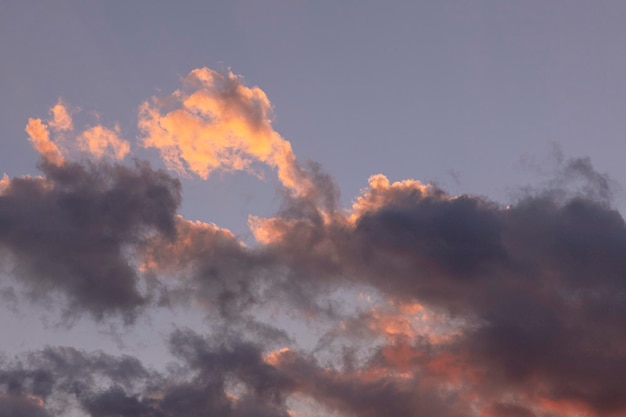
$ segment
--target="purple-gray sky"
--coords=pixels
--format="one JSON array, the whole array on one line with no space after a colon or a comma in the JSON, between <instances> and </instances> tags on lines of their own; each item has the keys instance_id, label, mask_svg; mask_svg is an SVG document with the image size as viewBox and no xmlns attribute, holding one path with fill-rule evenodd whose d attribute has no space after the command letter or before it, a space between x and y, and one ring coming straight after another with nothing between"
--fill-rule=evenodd
<instances>
[{"instance_id":1,"label":"purple-gray sky","mask_svg":"<svg viewBox=\"0 0 626 417\"><path fill-rule=\"evenodd\" d=\"M626 101L626 4L618 1L443 1L439 2L262 0L164 2L60 1L5 1L0 6L0 294L3 319L0 325L0 416L176 417L186 415L265 416L427 416L526 417L619 416L626 412L622 376L626 371L625 306L626 243L623 147Z\"/></svg>"}]
</instances>

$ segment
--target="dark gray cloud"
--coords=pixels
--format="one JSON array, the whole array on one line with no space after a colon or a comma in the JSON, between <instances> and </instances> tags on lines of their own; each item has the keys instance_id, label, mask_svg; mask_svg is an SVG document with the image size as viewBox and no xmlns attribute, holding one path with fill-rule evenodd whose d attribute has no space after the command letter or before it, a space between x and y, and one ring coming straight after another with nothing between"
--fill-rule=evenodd
<instances>
[{"instance_id":1,"label":"dark gray cloud","mask_svg":"<svg viewBox=\"0 0 626 417\"><path fill-rule=\"evenodd\" d=\"M0 406L5 406L0 413L9 410L14 414L0 414L15 416L37 416L62 415L70 410L63 407L72 398L89 417L115 416L134 417L172 417L192 415L219 415L227 417L287 417L286 396L292 389L293 383L288 377L271 365L264 362L260 346L237 338L204 338L188 330L179 330L171 336L170 344L172 353L180 361L172 366L172 373L158 373L148 370L135 358L110 356L100 352L88 353L70 348L50 348L22 356L12 361L5 361L0 368Z\"/></svg>"},{"instance_id":2,"label":"dark gray cloud","mask_svg":"<svg viewBox=\"0 0 626 417\"><path fill-rule=\"evenodd\" d=\"M264 281L271 280L270 269L275 270L270 259L246 247L229 231L210 224L199 222L191 222L179 217L176 221L176 239L167 235L155 236L142 248L141 255L144 261L144 268L150 274L169 277L165 290L162 293L161 304L188 306L191 299L209 312L233 321L238 320L248 309L261 303L261 288Z\"/></svg>"},{"instance_id":3,"label":"dark gray cloud","mask_svg":"<svg viewBox=\"0 0 626 417\"><path fill-rule=\"evenodd\" d=\"M30 398L17 395L11 395L9 394L0 396L0 417L48 417L51 415L46 412L37 401Z\"/></svg>"},{"instance_id":4,"label":"dark gray cloud","mask_svg":"<svg viewBox=\"0 0 626 417\"><path fill-rule=\"evenodd\" d=\"M587 159L574 159L563 165L562 175L579 181L573 189L559 188L529 192L509 206L502 206L477 196L451 197L435 187L426 188L416 184L381 185L379 190L371 189L364 198L361 210L353 220L340 216L329 216L301 201L292 203L289 217L278 216L262 226L274 237L267 247L294 271L291 276L309 283L311 279L372 286L393 299L419 303L433 310L467 320L455 336L437 345L438 357L457 358L445 367L465 369L465 382L483 403L484 415L549 415L545 403L550 401L555 409L577 406L591 415L611 416L626 412L626 391L618 379L626 370L626 338L622 330L626 324L626 226L621 215L609 205L610 189L608 179L595 171ZM436 357L431 362L413 361L410 375L437 378L443 383L449 375L432 371ZM408 350L417 358L433 351L432 347L421 345ZM505 401L511 397L522 398L530 404L526 407ZM407 412L397 411L402 415L434 415ZM398 390L398 401L407 404Z\"/></svg>"},{"instance_id":5,"label":"dark gray cloud","mask_svg":"<svg viewBox=\"0 0 626 417\"><path fill-rule=\"evenodd\" d=\"M127 356L115 357L99 352L89 354L68 347L48 348L43 350L22 355L14 360L2 362L0 368L0 389L12 403L30 405L33 415L63 415L69 411L67 399L72 398L80 403L85 402L104 385L116 384L130 390L142 385L144 381L154 379L158 376L144 368L138 360Z\"/></svg>"},{"instance_id":6,"label":"dark gray cloud","mask_svg":"<svg viewBox=\"0 0 626 417\"><path fill-rule=\"evenodd\" d=\"M338 368L322 366L311 356L304 356L292 351L284 351L275 359L276 367L293 380L296 392L314 399L320 407L328 411L338 411L341 415L374 417L384 415L392 415L400 417L419 416L443 417L449 415L468 416L472 414L452 391L446 392L443 386L432 385L428 380L414 375L398 377L387 369L378 367L373 363L365 365L357 369Z\"/></svg>"},{"instance_id":7,"label":"dark gray cloud","mask_svg":"<svg viewBox=\"0 0 626 417\"><path fill-rule=\"evenodd\" d=\"M170 352L177 361L164 373L146 369L138 359L83 352L70 348L50 348L3 363L0 373L0 415L25 416L64 415L64 397L91 416L170 417L197 415L288 417L290 400L305 398L327 411L349 416L568 417L578 411L594 417L611 417L626 414L626 335L626 222L611 205L611 180L594 169L589 159L559 159L559 172L542 190L528 189L507 207L480 196L451 196L438 187L410 180L392 183L379 174L371 178L369 187L347 212L337 206L339 192L331 177L316 164L292 165L306 185L297 193L283 189L283 204L272 219L250 218L259 245L247 246L229 231L212 224L189 221L176 214L181 201L179 181L141 161L129 166L99 162L50 162L42 158L43 177L22 177L3 182L0 197L0 244L15 275L37 299L53 292L66 297L66 309L76 315L86 311L99 320L116 313L130 321L150 302L187 308L199 304L208 314L213 334L205 337L188 330L176 331L169 340ZM315 317L328 328L309 353L298 348L281 322L257 313L273 304L302 315ZM384 305L350 309L329 297L340 290L349 294L366 288ZM16 298L8 286L2 290L5 299Z\"/></svg>"},{"instance_id":8,"label":"dark gray cloud","mask_svg":"<svg viewBox=\"0 0 626 417\"><path fill-rule=\"evenodd\" d=\"M15 273L28 287L32 295L40 297L51 291L63 293L69 301L68 311L88 311L98 319L109 313L119 313L130 319L139 307L146 303L146 296L138 290L138 275L129 256L137 248L145 244L152 234L174 238L176 233L174 216L180 203L180 183L162 171L153 170L146 162L137 162L132 167L102 162L81 164L68 162L58 166L42 160L43 177L14 177L0 195L0 246L10 253Z\"/></svg>"}]
</instances>

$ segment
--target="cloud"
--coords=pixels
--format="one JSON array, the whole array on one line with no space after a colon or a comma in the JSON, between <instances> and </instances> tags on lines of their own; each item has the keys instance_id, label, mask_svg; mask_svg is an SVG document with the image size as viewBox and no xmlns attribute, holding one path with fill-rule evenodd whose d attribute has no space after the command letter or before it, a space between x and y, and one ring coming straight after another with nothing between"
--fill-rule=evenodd
<instances>
[{"instance_id":1,"label":"cloud","mask_svg":"<svg viewBox=\"0 0 626 417\"><path fill-rule=\"evenodd\" d=\"M0 177L0 197L3 193L4 195L5 190L8 189L8 188L10 184L10 179L6 173L4 173L2 177L1 179Z\"/></svg>"},{"instance_id":2,"label":"cloud","mask_svg":"<svg viewBox=\"0 0 626 417\"><path fill-rule=\"evenodd\" d=\"M207 68L201 68L191 71L183 80L183 88L165 97L153 99L142 104L140 109L139 126L143 134L141 141L144 146L158 148L168 167L179 173L192 172L206 179L214 170L251 170L252 162L259 162L277 170L280 181L286 188L301 191L304 185L290 143L281 137L272 127L272 107L265 93L258 87L246 87L240 77L230 72L222 74Z\"/></svg>"},{"instance_id":3,"label":"cloud","mask_svg":"<svg viewBox=\"0 0 626 417\"><path fill-rule=\"evenodd\" d=\"M606 204L606 178L594 171L587 160L572 160L563 165L566 172L581 172L584 184L570 193L566 189L531 192L510 206L502 206L477 196L449 196L443 190L414 181L391 183L381 176L371 177L370 184L348 214L327 216L295 200L277 216L269 219L254 219L253 230L262 243L294 271L291 277L308 281L369 285L395 300L420 303L437 314L463 318L455 336L437 345L443 362L416 363L410 372L423 377L458 383L470 387L477 408L505 410L510 414L546 415L555 410L579 409L596 416L615 416L626 410L625 393L617 381L624 368L626 340L619 329L626 325L624 302L626 267L626 226L621 215ZM388 334L390 325L405 325L401 318L371 316L353 324ZM402 353L407 358L421 358L430 348L422 348ZM510 397L524 399L526 408L505 401ZM428 333L412 335L404 328L404 338L428 337Z\"/></svg>"},{"instance_id":4,"label":"cloud","mask_svg":"<svg viewBox=\"0 0 626 417\"><path fill-rule=\"evenodd\" d=\"M73 312L87 311L99 318L110 312L122 313L129 319L147 300L145 295L140 293L138 286L139 277L129 257L134 249L143 246L151 234L173 237L176 233L174 216L180 201L180 183L163 172L154 170L145 162L137 162L135 166L129 167L101 162L84 165L67 161L57 166L44 159L41 166L44 171L44 177L19 177L11 179L0 196L0 246L8 251L15 265L14 272L37 299L53 291L66 295Z\"/></svg>"},{"instance_id":5,"label":"cloud","mask_svg":"<svg viewBox=\"0 0 626 417\"><path fill-rule=\"evenodd\" d=\"M49 122L30 118L26 131L40 156L41 176L0 179L0 245L14 266L12 273L37 300L50 293L63 296L67 311L90 314L97 320L120 315L130 322L150 305L175 306L196 314L198 305L210 320L208 335L178 329L168 340L174 364L161 373L145 368L138 359L59 348L46 349L0 366L0 406L16 415L62 415L59 397L68 397L89 416L150 416L203 415L282 417L302 412L301 400L340 416L574 417L582 413L591 417L614 417L626 414L626 390L622 381L626 368L626 222L611 205L611 180L595 169L588 158L560 158L553 180L540 189L527 189L507 205L474 195L453 196L437 186L413 180L391 181L382 174L375 175L349 208L338 207L339 191L332 178L316 163L298 163L289 143L272 129L270 103L259 87L247 88L239 77L202 68L190 72L177 92L143 103L139 117L142 145L159 149L169 168L206 177L216 170L253 170L258 162L276 170L284 188L280 208L270 218L249 217L249 225L257 241L247 245L231 232L214 224L186 219L178 213L182 192L179 180L141 161L125 164L108 160L106 154L121 160L129 151L119 129L108 130L98 124L75 135L72 143L61 101ZM71 159L73 146L85 149L90 156L77 162ZM309 331L303 342L291 333Z\"/></svg>"},{"instance_id":6,"label":"cloud","mask_svg":"<svg viewBox=\"0 0 626 417\"><path fill-rule=\"evenodd\" d=\"M18 395L8 395L0 395L0 417L46 417L51 416L42 407L41 402L36 399Z\"/></svg>"},{"instance_id":7,"label":"cloud","mask_svg":"<svg viewBox=\"0 0 626 417\"><path fill-rule=\"evenodd\" d=\"M55 132L69 131L73 130L73 120L71 115L67 108L67 106L63 100L59 99L57 103L49 110L51 116L51 120L49 121L49 125Z\"/></svg>"},{"instance_id":8,"label":"cloud","mask_svg":"<svg viewBox=\"0 0 626 417\"><path fill-rule=\"evenodd\" d=\"M22 354L18 358L3 361L0 376L0 385L6 393L5 398L9 405L14 404L27 415L45 416L52 415L64 415L68 412L67 399L71 397L81 404L89 403L92 398L108 386L122 387L127 390L145 388L145 380L157 380L158 375L144 368L142 364L135 359L127 356L115 357L100 352L88 353L72 348L60 347ZM4 412L8 409L0 407ZM0 396L0 405L3 400Z\"/></svg>"},{"instance_id":9,"label":"cloud","mask_svg":"<svg viewBox=\"0 0 626 417\"><path fill-rule=\"evenodd\" d=\"M249 307L258 303L260 296L260 281L268 274L262 269L268 262L247 248L229 231L208 223L188 221L179 216L176 220L176 239L171 239L168 235L156 236L143 248L141 255L143 262L142 268L145 272L157 275L164 275L176 278L175 282L168 282L168 289L162 302L175 305L181 302L186 306L192 299L209 311L218 312L223 318L236 319Z\"/></svg>"},{"instance_id":10,"label":"cloud","mask_svg":"<svg viewBox=\"0 0 626 417\"><path fill-rule=\"evenodd\" d=\"M112 130L104 127L100 125L96 125L84 131L78 138L78 144L81 150L88 152L95 157L100 158L107 153L116 159L121 160L130 152L130 146L128 142L119 137L120 133L119 125Z\"/></svg>"},{"instance_id":11,"label":"cloud","mask_svg":"<svg viewBox=\"0 0 626 417\"><path fill-rule=\"evenodd\" d=\"M56 144L50 140L49 131L47 125L42 122L41 119L36 119L30 118L26 127L26 131L32 144L46 162L56 165L62 165L64 161L64 158Z\"/></svg>"},{"instance_id":12,"label":"cloud","mask_svg":"<svg viewBox=\"0 0 626 417\"><path fill-rule=\"evenodd\" d=\"M4 414L13 416L32 415L39 416L58 415L68 411L62 406L73 401L78 403L82 411L91 417L122 415L127 417L154 416L173 417L183 415L219 415L227 417L259 416L270 417L289 417L284 395L291 390L291 381L274 367L264 362L261 348L253 343L234 338L217 341L210 338L204 338L189 330L178 330L171 335L170 347L178 362L172 364L172 373L159 373L146 368L136 359L126 356L113 356L98 352L89 353L71 348L49 348L28 354L4 363L0 375L0 387L7 391L7 398L0 396L0 405L4 405L17 414Z\"/></svg>"},{"instance_id":13,"label":"cloud","mask_svg":"<svg viewBox=\"0 0 626 417\"><path fill-rule=\"evenodd\" d=\"M429 386L428 382L412 376L406 377L395 377L374 366L368 366L355 370L344 370L320 366L312 357L304 357L291 350L285 350L272 356L272 363L295 382L296 392L311 397L323 408L329 411L339 411L340 415L365 416L393 415L398 416L444 416L449 415L470 416L472 411L459 407L455 392L446 392L443 386L437 387Z\"/></svg>"}]
</instances>

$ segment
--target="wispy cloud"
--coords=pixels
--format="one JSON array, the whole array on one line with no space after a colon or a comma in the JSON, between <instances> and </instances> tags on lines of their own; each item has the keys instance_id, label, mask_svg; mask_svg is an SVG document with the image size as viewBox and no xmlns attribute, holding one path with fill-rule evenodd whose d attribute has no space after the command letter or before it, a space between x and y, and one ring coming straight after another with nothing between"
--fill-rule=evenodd
<instances>
[{"instance_id":1,"label":"wispy cloud","mask_svg":"<svg viewBox=\"0 0 626 417\"><path fill-rule=\"evenodd\" d=\"M61 132L64 131L70 131L74 128L73 124L73 120L69 110L68 110L67 106L63 100L59 99L59 100L49 111L51 118L49 122L50 127L55 131Z\"/></svg>"},{"instance_id":2,"label":"wispy cloud","mask_svg":"<svg viewBox=\"0 0 626 417\"><path fill-rule=\"evenodd\" d=\"M106 154L108 154L116 159L121 160L130 152L130 146L128 142L119 137L120 131L119 126L115 126L113 130L97 125L86 129L78 138L78 144L81 150L86 151L99 158Z\"/></svg>"},{"instance_id":3,"label":"wispy cloud","mask_svg":"<svg viewBox=\"0 0 626 417\"><path fill-rule=\"evenodd\" d=\"M120 137L120 129L117 124L111 129L98 124L84 128L81 132L75 133L73 119L65 102L60 100L49 110L50 119L46 121L39 119L29 119L26 130L33 145L40 154L45 162L57 165L62 165L66 156L76 150L84 152L92 157L100 160L104 155L113 159L122 160L131 151L129 142ZM52 137L49 130L53 132Z\"/></svg>"},{"instance_id":4,"label":"wispy cloud","mask_svg":"<svg viewBox=\"0 0 626 417\"><path fill-rule=\"evenodd\" d=\"M39 119L34 119L30 118L26 127L26 129L30 140L35 148L46 162L56 165L62 165L64 161L64 157L56 144L51 141L48 126Z\"/></svg>"}]
</instances>

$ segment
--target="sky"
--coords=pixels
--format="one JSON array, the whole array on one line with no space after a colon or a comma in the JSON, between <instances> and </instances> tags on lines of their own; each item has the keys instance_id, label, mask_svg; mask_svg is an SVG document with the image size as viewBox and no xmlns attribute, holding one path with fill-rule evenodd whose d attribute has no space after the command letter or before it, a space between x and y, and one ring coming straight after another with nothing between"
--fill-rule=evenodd
<instances>
[{"instance_id":1,"label":"sky","mask_svg":"<svg viewBox=\"0 0 626 417\"><path fill-rule=\"evenodd\" d=\"M268 417L610 417L626 415L626 299L626 239L623 148L626 103L625 4L619 1L372 1L246 0L202 2L59 0L49 2L9 0L0 6L0 417L179 417L183 416Z\"/></svg>"}]
</instances>

